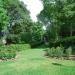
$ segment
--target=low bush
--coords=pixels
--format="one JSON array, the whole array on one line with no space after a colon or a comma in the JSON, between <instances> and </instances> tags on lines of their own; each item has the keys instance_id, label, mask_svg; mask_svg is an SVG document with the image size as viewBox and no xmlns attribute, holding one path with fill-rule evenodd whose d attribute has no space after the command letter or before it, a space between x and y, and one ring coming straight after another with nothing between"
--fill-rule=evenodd
<instances>
[{"instance_id":1,"label":"low bush","mask_svg":"<svg viewBox=\"0 0 75 75\"><path fill-rule=\"evenodd\" d=\"M55 53L57 57L62 57L63 56L63 52L65 50L61 47L56 47Z\"/></svg>"},{"instance_id":2,"label":"low bush","mask_svg":"<svg viewBox=\"0 0 75 75\"><path fill-rule=\"evenodd\" d=\"M0 46L0 59L8 59L15 58L16 54L16 52L24 50L29 49L31 48L29 44L13 44L9 45L4 45Z\"/></svg>"},{"instance_id":3,"label":"low bush","mask_svg":"<svg viewBox=\"0 0 75 75\"><path fill-rule=\"evenodd\" d=\"M67 57L65 58L70 59L70 58L72 54L72 50L73 52L72 47L70 47L66 49L65 48L65 53L64 51L64 48L62 47L61 47L57 46L59 47L54 48L56 47L48 48L44 51L46 51L48 56L53 57L61 58L62 57Z\"/></svg>"},{"instance_id":4,"label":"low bush","mask_svg":"<svg viewBox=\"0 0 75 75\"><path fill-rule=\"evenodd\" d=\"M55 48L53 46L52 48L48 48L47 50L47 54L51 57L54 57Z\"/></svg>"},{"instance_id":5,"label":"low bush","mask_svg":"<svg viewBox=\"0 0 75 75\"><path fill-rule=\"evenodd\" d=\"M72 55L72 47L70 47L66 49L66 53L67 59L70 59L70 55Z\"/></svg>"},{"instance_id":6,"label":"low bush","mask_svg":"<svg viewBox=\"0 0 75 75\"><path fill-rule=\"evenodd\" d=\"M9 46L3 46L1 47L0 48L0 59L8 59L15 58L16 54L16 50L15 50Z\"/></svg>"},{"instance_id":7,"label":"low bush","mask_svg":"<svg viewBox=\"0 0 75 75\"><path fill-rule=\"evenodd\" d=\"M0 51L0 59L8 59L15 58L16 54L16 52L8 51Z\"/></svg>"},{"instance_id":8,"label":"low bush","mask_svg":"<svg viewBox=\"0 0 75 75\"><path fill-rule=\"evenodd\" d=\"M48 48L47 50L47 54L51 57L58 57L59 58L63 56L63 50L64 52L63 48L59 47L54 48L56 47L51 47L53 48Z\"/></svg>"},{"instance_id":9,"label":"low bush","mask_svg":"<svg viewBox=\"0 0 75 75\"><path fill-rule=\"evenodd\" d=\"M28 44L11 44L10 47L17 51L22 51L23 50L30 49L32 47Z\"/></svg>"}]
</instances>

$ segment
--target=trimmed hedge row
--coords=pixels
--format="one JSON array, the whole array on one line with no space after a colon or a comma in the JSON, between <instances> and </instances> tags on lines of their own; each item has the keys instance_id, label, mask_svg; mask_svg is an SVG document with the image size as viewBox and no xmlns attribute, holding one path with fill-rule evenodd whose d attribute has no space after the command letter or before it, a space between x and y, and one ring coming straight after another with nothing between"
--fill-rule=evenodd
<instances>
[{"instance_id":1,"label":"trimmed hedge row","mask_svg":"<svg viewBox=\"0 0 75 75\"><path fill-rule=\"evenodd\" d=\"M22 51L23 50L30 49L32 47L28 44L12 44L8 46L10 46L10 47L17 51Z\"/></svg>"}]
</instances>

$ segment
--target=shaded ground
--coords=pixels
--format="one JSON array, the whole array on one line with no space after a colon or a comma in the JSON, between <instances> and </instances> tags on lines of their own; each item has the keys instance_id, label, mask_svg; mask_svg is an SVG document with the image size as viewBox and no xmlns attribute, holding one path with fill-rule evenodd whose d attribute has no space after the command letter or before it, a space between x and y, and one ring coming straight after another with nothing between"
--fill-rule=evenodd
<instances>
[{"instance_id":1,"label":"shaded ground","mask_svg":"<svg viewBox=\"0 0 75 75\"><path fill-rule=\"evenodd\" d=\"M51 59L47 58L44 56L44 52L43 49L33 49L29 50L23 51L19 53L15 60L9 61L1 61L0 64L0 75L75 75L75 61L69 60L65 60Z\"/></svg>"}]
</instances>

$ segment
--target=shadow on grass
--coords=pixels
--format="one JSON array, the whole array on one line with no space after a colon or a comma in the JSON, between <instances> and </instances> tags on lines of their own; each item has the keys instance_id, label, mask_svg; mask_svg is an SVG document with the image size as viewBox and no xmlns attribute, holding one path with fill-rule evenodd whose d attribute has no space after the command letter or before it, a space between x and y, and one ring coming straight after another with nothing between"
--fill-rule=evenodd
<instances>
[{"instance_id":1,"label":"shadow on grass","mask_svg":"<svg viewBox=\"0 0 75 75\"><path fill-rule=\"evenodd\" d=\"M59 66L66 68L74 68L75 70L75 66L71 66L67 65L69 66L58 63L52 63L52 65Z\"/></svg>"},{"instance_id":2,"label":"shadow on grass","mask_svg":"<svg viewBox=\"0 0 75 75\"><path fill-rule=\"evenodd\" d=\"M52 63L53 65L60 66L64 66L64 65L57 63Z\"/></svg>"},{"instance_id":3,"label":"shadow on grass","mask_svg":"<svg viewBox=\"0 0 75 75\"><path fill-rule=\"evenodd\" d=\"M45 59L42 58L33 58L29 60L35 61L33 60L37 61L41 61Z\"/></svg>"}]
</instances>

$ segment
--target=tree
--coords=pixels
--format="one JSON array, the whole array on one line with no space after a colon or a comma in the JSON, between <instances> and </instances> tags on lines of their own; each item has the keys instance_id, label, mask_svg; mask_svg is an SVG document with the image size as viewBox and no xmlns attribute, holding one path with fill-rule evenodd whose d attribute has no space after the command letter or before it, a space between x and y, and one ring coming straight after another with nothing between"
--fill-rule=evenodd
<instances>
[{"instance_id":1,"label":"tree","mask_svg":"<svg viewBox=\"0 0 75 75\"><path fill-rule=\"evenodd\" d=\"M61 24L60 25L59 17L61 16L61 12L63 11L61 11L63 7L61 2L59 1L57 2L53 0L49 1L51 0L47 0L45 1L43 0L44 4L44 9L39 16L41 21L45 24L48 26L47 27L47 32L50 33L52 33L50 34L55 36L55 39L53 40L58 40L59 38L59 32ZM54 29L54 34L53 32ZM43 19L42 20L42 18L43 18ZM45 23L45 22L46 22L47 23ZM48 25L48 23L49 23L49 24ZM52 28L52 29L51 30L51 28Z\"/></svg>"},{"instance_id":2,"label":"tree","mask_svg":"<svg viewBox=\"0 0 75 75\"><path fill-rule=\"evenodd\" d=\"M75 18L74 19L75 15L75 8L74 10L75 6L75 1L73 0L72 1L68 0L42 0L44 5L44 9L39 16L39 18L43 23L47 25L47 29L48 37L51 39L48 41L52 42L50 41L55 42L56 42L56 41L64 38L69 37L75 36L75 22L74 24ZM49 23L50 21L50 24L47 24ZM46 21L47 23L45 23Z\"/></svg>"},{"instance_id":3,"label":"tree","mask_svg":"<svg viewBox=\"0 0 75 75\"><path fill-rule=\"evenodd\" d=\"M5 32L7 28L8 23L9 25L8 19L9 21L9 17L7 15L7 11L4 7L3 0L0 0L0 37L5 36L3 35L7 32Z\"/></svg>"},{"instance_id":4,"label":"tree","mask_svg":"<svg viewBox=\"0 0 75 75\"><path fill-rule=\"evenodd\" d=\"M12 38L14 38L17 37L18 38L19 37L20 38L21 33L29 31L31 28L30 27L31 27L31 24L30 23L31 23L31 19L30 20L29 11L26 9L26 5L22 2L18 0L3 0L3 4L4 4L4 9L6 9L7 10L7 16L9 17L9 21L8 22L9 24L7 28L8 31L7 38L10 38L12 34L13 36ZM16 35L18 35L16 36ZM10 36L10 37L9 36Z\"/></svg>"},{"instance_id":5,"label":"tree","mask_svg":"<svg viewBox=\"0 0 75 75\"><path fill-rule=\"evenodd\" d=\"M32 36L31 45L34 47L40 45L43 41L43 33L44 35L43 28L43 24L39 22L35 22L37 23L33 23L32 30Z\"/></svg>"}]
</instances>

